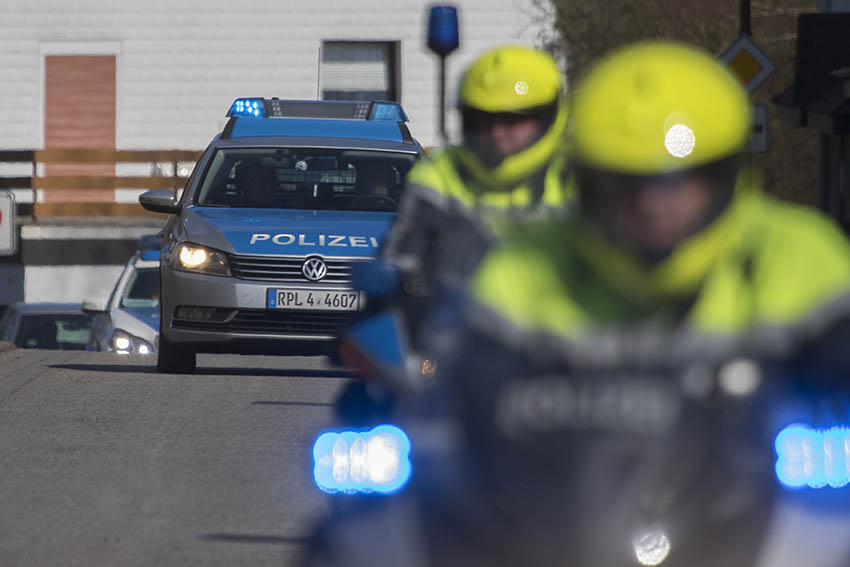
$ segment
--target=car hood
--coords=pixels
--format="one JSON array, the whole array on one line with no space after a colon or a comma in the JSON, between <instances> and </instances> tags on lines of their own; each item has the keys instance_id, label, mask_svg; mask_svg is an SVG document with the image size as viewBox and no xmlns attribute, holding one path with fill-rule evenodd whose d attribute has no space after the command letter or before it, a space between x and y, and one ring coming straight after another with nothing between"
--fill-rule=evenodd
<instances>
[{"instance_id":1,"label":"car hood","mask_svg":"<svg viewBox=\"0 0 850 567\"><path fill-rule=\"evenodd\" d=\"M280 209L245 209L202 207L188 208L183 221L187 240L234 254L279 255L301 255L318 254L324 256L363 257L373 257L395 217L395 213L358 211L323 211Z\"/></svg>"}]
</instances>

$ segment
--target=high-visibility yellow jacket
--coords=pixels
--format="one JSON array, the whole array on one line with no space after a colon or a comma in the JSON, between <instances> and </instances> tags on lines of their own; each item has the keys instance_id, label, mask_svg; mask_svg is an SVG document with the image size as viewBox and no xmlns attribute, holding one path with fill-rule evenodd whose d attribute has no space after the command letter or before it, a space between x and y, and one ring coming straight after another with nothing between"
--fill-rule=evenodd
<instances>
[{"instance_id":1,"label":"high-visibility yellow jacket","mask_svg":"<svg viewBox=\"0 0 850 567\"><path fill-rule=\"evenodd\" d=\"M577 215L566 219L531 223L486 256L470 283L471 293L492 319L483 325L490 328L498 320L507 333L540 333L558 336L575 360L624 362L621 357L637 356L634 351L681 358L699 355L727 356L731 348L773 358L786 356L802 343L810 343L840 318L850 316L850 246L838 227L819 212L771 198L753 190L742 190L716 222L678 247L672 256L651 269L641 268L639 259L614 248Z\"/></svg>"},{"instance_id":2,"label":"high-visibility yellow jacket","mask_svg":"<svg viewBox=\"0 0 850 567\"><path fill-rule=\"evenodd\" d=\"M496 190L478 185L472 176L467 173L457 155L461 149L450 147L427 156L415 165L406 178L406 188L397 218L382 247L380 255L411 275L419 272L420 292L431 287L424 281L454 284L463 283L473 270L483 253L497 236L516 221L561 210L573 199L573 191L567 180L566 158L562 155L554 157L542 171L510 189Z\"/></svg>"}]
</instances>

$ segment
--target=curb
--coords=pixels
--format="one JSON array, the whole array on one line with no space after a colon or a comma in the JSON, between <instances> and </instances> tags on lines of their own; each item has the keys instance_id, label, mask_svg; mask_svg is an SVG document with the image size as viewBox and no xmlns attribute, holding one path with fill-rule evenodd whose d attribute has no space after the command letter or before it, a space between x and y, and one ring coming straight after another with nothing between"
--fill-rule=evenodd
<instances>
[{"instance_id":1,"label":"curb","mask_svg":"<svg viewBox=\"0 0 850 567\"><path fill-rule=\"evenodd\" d=\"M13 343L8 342L4 341L0 341L0 353L8 352L17 348L15 344Z\"/></svg>"}]
</instances>

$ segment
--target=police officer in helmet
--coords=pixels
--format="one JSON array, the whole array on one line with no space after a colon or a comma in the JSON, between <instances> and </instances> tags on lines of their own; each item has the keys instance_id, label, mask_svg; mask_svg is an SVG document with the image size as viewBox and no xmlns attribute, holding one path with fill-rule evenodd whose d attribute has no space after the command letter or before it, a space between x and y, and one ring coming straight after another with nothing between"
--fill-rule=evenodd
<instances>
[{"instance_id":1,"label":"police officer in helmet","mask_svg":"<svg viewBox=\"0 0 850 567\"><path fill-rule=\"evenodd\" d=\"M563 138L567 122L564 77L550 56L537 50L518 46L504 46L487 52L475 60L462 76L458 95L463 127L463 144L432 152L416 165L407 176L405 194L397 219L380 254L409 274L417 274L410 283L420 295L436 282L458 283L465 280L483 252L508 223L550 208L561 208L572 198L567 183Z\"/></svg>"},{"instance_id":2,"label":"police officer in helmet","mask_svg":"<svg viewBox=\"0 0 850 567\"><path fill-rule=\"evenodd\" d=\"M462 116L463 143L436 150L423 157L408 173L396 221L385 240L378 257L401 273L401 283L396 292L388 297L369 297L368 317L388 306L402 314L408 343L416 351L422 346L423 322L433 306L431 300L439 290L463 287L485 251L518 221L561 213L573 197L568 181L564 140L568 116L564 78L552 57L540 51L517 45L494 48L477 58L464 73L458 91L458 106ZM348 387L336 404L347 426L369 425L369 419L393 406L396 382L386 377L396 369L365 368L343 332L341 352L348 365L379 381L379 389L359 383ZM326 544L328 554L336 555L339 535L362 526L367 532L372 528L370 510L360 510L349 519L330 518L325 536L316 538L317 549ZM375 564L399 564L396 554L375 549ZM434 368L433 361L422 361L423 373ZM408 361L427 357L422 352L408 355ZM415 389L424 383L423 377L414 375ZM356 565L359 561L353 555L346 560ZM406 376L404 367L399 373Z\"/></svg>"},{"instance_id":3,"label":"police officer in helmet","mask_svg":"<svg viewBox=\"0 0 850 567\"><path fill-rule=\"evenodd\" d=\"M430 299L437 289L462 286L490 245L519 220L562 211L571 198L563 139L567 123L566 95L563 75L550 55L527 47L505 46L490 50L475 60L462 76L458 96L463 128L463 143L430 152L408 172L396 221L385 239L379 258L400 271L402 283L396 294L382 300L381 306L392 303L403 315L407 344L418 351L423 319L430 310ZM349 356L348 364L358 366ZM378 298L370 297L372 307ZM348 345L343 341L343 354Z\"/></svg>"},{"instance_id":4,"label":"police officer in helmet","mask_svg":"<svg viewBox=\"0 0 850 567\"><path fill-rule=\"evenodd\" d=\"M454 422L459 447L433 457L420 453L413 467L419 476L412 493L430 495L421 506L438 511L434 525L453 525L460 557L477 557L485 565L586 565L641 564L756 564L771 556L763 537L777 487L770 425L757 410L780 378L828 389L847 375L846 343L850 326L850 246L836 225L820 213L761 194L754 173L742 157L751 127L750 102L737 80L708 54L678 43L650 42L619 49L593 67L574 91L570 143L579 201L574 215L527 222L487 252L468 285L469 301L439 333L441 370L427 407L434 423ZM825 558L813 563L841 564L848 558ZM813 403L815 415L835 400ZM822 541L807 552L823 551ZM433 563L451 564L452 556Z\"/></svg>"}]
</instances>

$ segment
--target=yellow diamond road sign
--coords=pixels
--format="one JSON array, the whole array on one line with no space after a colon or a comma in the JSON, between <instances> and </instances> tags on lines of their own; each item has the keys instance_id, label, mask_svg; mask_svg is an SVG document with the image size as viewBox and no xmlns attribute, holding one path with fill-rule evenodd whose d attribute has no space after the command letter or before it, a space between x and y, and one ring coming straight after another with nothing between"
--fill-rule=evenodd
<instances>
[{"instance_id":1,"label":"yellow diamond road sign","mask_svg":"<svg viewBox=\"0 0 850 567\"><path fill-rule=\"evenodd\" d=\"M745 34L741 36L718 58L726 63L729 69L743 84L749 93L753 92L775 72L775 65L763 51L758 47L750 36Z\"/></svg>"}]
</instances>

